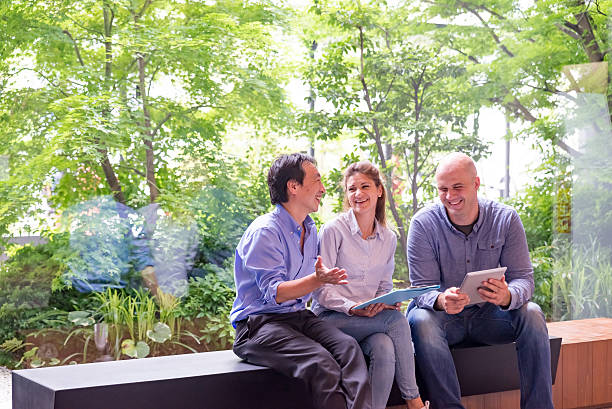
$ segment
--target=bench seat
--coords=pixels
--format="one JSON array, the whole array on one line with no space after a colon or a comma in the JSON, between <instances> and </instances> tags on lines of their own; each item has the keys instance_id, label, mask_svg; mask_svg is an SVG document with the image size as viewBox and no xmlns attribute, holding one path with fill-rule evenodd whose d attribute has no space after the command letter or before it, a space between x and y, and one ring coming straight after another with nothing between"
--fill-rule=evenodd
<instances>
[{"instance_id":1,"label":"bench seat","mask_svg":"<svg viewBox=\"0 0 612 409\"><path fill-rule=\"evenodd\" d=\"M249 364L241 360L231 350L150 358L21 370L13 371L13 409L127 409L141 408L152 409L208 409L235 409L240 407L251 409L312 409L307 391L301 381L285 377L268 368ZM518 370L514 343L494 346L464 346L452 350L463 394L469 395L509 390L518 388ZM551 337L552 372L554 378L561 340L557 337ZM389 406L403 403L395 386L389 400ZM491 368L490 362L496 362L495 368Z\"/></svg>"}]
</instances>

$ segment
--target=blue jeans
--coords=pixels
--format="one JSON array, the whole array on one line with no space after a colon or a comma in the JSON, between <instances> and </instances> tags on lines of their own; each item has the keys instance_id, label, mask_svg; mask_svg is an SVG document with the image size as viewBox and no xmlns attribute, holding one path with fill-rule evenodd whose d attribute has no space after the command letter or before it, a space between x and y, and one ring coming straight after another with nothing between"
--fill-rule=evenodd
<instances>
[{"instance_id":1,"label":"blue jeans","mask_svg":"<svg viewBox=\"0 0 612 409\"><path fill-rule=\"evenodd\" d=\"M364 353L370 358L369 373L372 388L373 409L385 409L395 376L395 378L403 398L409 400L417 398L419 394L415 376L414 351L412 346L410 326L402 313L395 310L384 310L372 317L349 316L340 312L327 310L321 313L319 317L335 326L358 341Z\"/></svg>"},{"instance_id":2,"label":"blue jeans","mask_svg":"<svg viewBox=\"0 0 612 409\"><path fill-rule=\"evenodd\" d=\"M412 330L417 362L426 387L430 394L429 399L433 409L464 408L460 403L461 394L454 364L449 347L467 339L481 343L493 345L516 341L521 390L521 409L554 409L552 401L552 387L549 338L544 316L539 306L529 301L518 310L503 310L499 307L488 302L481 307L475 306L468 307L458 314L450 315L442 311L433 311L416 307L409 309L408 318Z\"/></svg>"}]
</instances>

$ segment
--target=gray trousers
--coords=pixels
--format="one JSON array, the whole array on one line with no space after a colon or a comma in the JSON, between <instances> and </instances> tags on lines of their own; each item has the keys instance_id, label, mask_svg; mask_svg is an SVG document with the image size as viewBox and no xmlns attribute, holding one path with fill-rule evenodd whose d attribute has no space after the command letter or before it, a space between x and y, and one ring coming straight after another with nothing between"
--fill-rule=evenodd
<instances>
[{"instance_id":1,"label":"gray trousers","mask_svg":"<svg viewBox=\"0 0 612 409\"><path fill-rule=\"evenodd\" d=\"M233 349L238 356L251 363L269 367L287 376L300 379L305 383L317 409L370 409L372 400L367 368L360 347L353 337L345 334L334 326L318 318L309 309L295 312L278 314L261 314L253 315L237 323L235 343Z\"/></svg>"}]
</instances>

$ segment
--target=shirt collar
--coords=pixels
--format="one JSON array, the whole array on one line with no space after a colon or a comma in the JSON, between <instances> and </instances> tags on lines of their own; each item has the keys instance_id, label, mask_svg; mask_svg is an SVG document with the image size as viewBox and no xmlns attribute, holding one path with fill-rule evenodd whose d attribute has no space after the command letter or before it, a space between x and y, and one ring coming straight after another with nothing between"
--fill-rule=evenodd
<instances>
[{"instance_id":1,"label":"shirt collar","mask_svg":"<svg viewBox=\"0 0 612 409\"><path fill-rule=\"evenodd\" d=\"M440 212L448 228L455 232L463 235L464 234L453 226L449 218L445 207L441 201L438 201L438 207ZM484 212L484 208L482 200L478 197L478 202L479 210L478 217L473 227L472 233L473 232L477 233L479 229L483 222L484 217L483 212Z\"/></svg>"},{"instance_id":2,"label":"shirt collar","mask_svg":"<svg viewBox=\"0 0 612 409\"><path fill-rule=\"evenodd\" d=\"M299 232L301 229L301 225L297 223L293 217L289 213L281 204L276 204L275 208L273 212L279 219L283 225L289 227L293 231ZM308 214L303 223L306 230L309 231L315 226L314 220Z\"/></svg>"},{"instance_id":3,"label":"shirt collar","mask_svg":"<svg viewBox=\"0 0 612 409\"><path fill-rule=\"evenodd\" d=\"M479 229L483 222L484 216L484 212L485 208L480 198L478 198L479 211L477 220L476 221L473 227L473 232L478 232Z\"/></svg>"},{"instance_id":4,"label":"shirt collar","mask_svg":"<svg viewBox=\"0 0 612 409\"><path fill-rule=\"evenodd\" d=\"M350 231L352 235L357 235L361 236L362 233L360 229L352 208L347 211L347 214L349 219L349 223ZM377 219L374 220L375 225L374 229L372 233L372 236L380 237L381 227Z\"/></svg>"}]
</instances>

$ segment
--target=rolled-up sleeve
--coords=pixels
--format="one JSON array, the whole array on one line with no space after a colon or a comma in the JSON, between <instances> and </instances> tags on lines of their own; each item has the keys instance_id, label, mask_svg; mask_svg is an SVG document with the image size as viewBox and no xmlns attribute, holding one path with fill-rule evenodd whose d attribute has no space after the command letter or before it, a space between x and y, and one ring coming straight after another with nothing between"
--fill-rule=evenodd
<instances>
[{"instance_id":1,"label":"rolled-up sleeve","mask_svg":"<svg viewBox=\"0 0 612 409\"><path fill-rule=\"evenodd\" d=\"M409 232L407 250L407 255L409 266L409 275L412 286L434 285L440 284L441 278L440 267L433 249L420 220L414 218L410 225ZM434 305L441 291L431 291L415 298L416 305L421 308L434 310Z\"/></svg>"},{"instance_id":2,"label":"rolled-up sleeve","mask_svg":"<svg viewBox=\"0 0 612 409\"><path fill-rule=\"evenodd\" d=\"M287 280L287 274L284 257L282 251L283 245L277 233L267 228L262 228L253 231L252 235L249 238L244 244L243 249L243 257L244 269L255 277L255 283L259 289L262 295L262 300L263 304L278 305L276 299L278 285Z\"/></svg>"},{"instance_id":3,"label":"rolled-up sleeve","mask_svg":"<svg viewBox=\"0 0 612 409\"><path fill-rule=\"evenodd\" d=\"M524 228L518 214L513 209L509 222L507 235L500 259L500 265L507 267L506 275L506 279L512 298L510 305L507 309L518 309L528 301L533 294L534 290L533 268L530 259L529 252Z\"/></svg>"}]
</instances>

